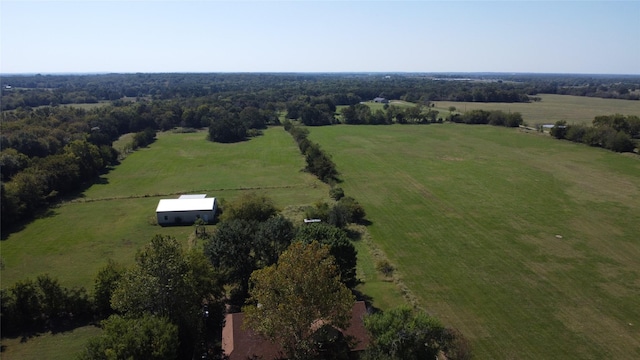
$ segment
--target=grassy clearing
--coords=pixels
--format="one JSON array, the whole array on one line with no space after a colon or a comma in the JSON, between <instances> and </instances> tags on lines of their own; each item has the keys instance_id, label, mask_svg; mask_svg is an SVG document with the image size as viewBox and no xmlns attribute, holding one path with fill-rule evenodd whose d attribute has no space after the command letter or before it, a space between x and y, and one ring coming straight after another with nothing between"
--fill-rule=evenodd
<instances>
[{"instance_id":1,"label":"grassy clearing","mask_svg":"<svg viewBox=\"0 0 640 360\"><path fill-rule=\"evenodd\" d=\"M341 186L365 206L372 224L368 229L374 241L398 269L402 281L425 309L470 338L478 358L631 358L640 356L640 242L640 159L506 128L445 124L424 126L337 126L311 129L310 137L332 155L344 180ZM384 292L375 284L362 286L363 291L378 296ZM385 297L384 307L403 303L403 297ZM361 266L367 280L373 271L368 259Z\"/></svg>"},{"instance_id":2,"label":"grassy clearing","mask_svg":"<svg viewBox=\"0 0 640 360\"><path fill-rule=\"evenodd\" d=\"M280 128L265 130L265 135L242 143L232 144L218 144L207 141L204 133L177 134L173 133L160 134L157 141L149 147L131 154L117 167L76 199L53 209L48 216L34 221L21 231L11 235L1 243L4 266L2 273L2 285L6 288L18 280L46 273L58 278L63 286L84 286L91 291L95 274L111 258L123 264L132 263L135 252L156 234L172 235L187 245L193 227L161 227L154 225L155 211L158 199L184 193L203 193L223 199L232 199L242 192L250 190L265 194L274 199L278 206L305 205L328 197L328 187L303 171L304 161L290 135Z\"/></svg>"},{"instance_id":3,"label":"grassy clearing","mask_svg":"<svg viewBox=\"0 0 640 360\"><path fill-rule=\"evenodd\" d=\"M97 327L93 326L85 326L71 331L53 334L49 333L39 335L24 341L20 338L3 338L2 341L3 350L1 355L3 360L37 360L41 359L56 360L62 360L73 359L83 351L85 345L89 339L100 334L101 330Z\"/></svg>"},{"instance_id":4,"label":"grassy clearing","mask_svg":"<svg viewBox=\"0 0 640 360\"><path fill-rule=\"evenodd\" d=\"M609 115L617 113L628 115L635 115L640 116L640 101L636 101L613 99L607 99L562 95L542 94L537 96L541 97L541 102L521 103L488 103L435 101L435 107L443 114L448 114L448 107L453 106L460 112L477 109L488 110L501 110L507 112L520 112L523 116L524 121L531 126L538 124L552 124L560 120L566 120L568 124L591 124L595 116L602 115Z\"/></svg>"}]
</instances>

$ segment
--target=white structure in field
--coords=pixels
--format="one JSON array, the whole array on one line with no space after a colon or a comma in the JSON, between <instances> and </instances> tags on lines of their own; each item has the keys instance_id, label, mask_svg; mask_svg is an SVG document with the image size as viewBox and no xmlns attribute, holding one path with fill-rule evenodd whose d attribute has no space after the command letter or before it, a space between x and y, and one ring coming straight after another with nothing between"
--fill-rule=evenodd
<instances>
[{"instance_id":1,"label":"white structure in field","mask_svg":"<svg viewBox=\"0 0 640 360\"><path fill-rule=\"evenodd\" d=\"M156 209L157 221L159 225L173 225L192 224L199 218L203 220L207 223L213 222L217 208L216 198L207 198L205 194L194 194L192 195L183 195L176 199L161 199Z\"/></svg>"}]
</instances>

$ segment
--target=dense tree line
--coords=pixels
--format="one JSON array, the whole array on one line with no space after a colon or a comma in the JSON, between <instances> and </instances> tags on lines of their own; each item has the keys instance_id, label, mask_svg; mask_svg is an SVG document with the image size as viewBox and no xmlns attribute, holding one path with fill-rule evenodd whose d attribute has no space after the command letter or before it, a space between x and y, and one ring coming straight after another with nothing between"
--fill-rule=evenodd
<instances>
[{"instance_id":1,"label":"dense tree line","mask_svg":"<svg viewBox=\"0 0 640 360\"><path fill-rule=\"evenodd\" d=\"M197 98L204 97L223 99L238 93L250 94L261 102L285 103L301 97L328 97L336 105L352 105L383 95L388 98L410 101L466 101L489 102L529 102L534 94L545 93L605 97L637 100L640 96L640 78L636 76L595 75L529 74L326 74L188 74L111 74L89 75L2 75L2 83L11 87L2 87L2 110L30 107L77 103L94 103L100 101L117 101L124 98L157 100ZM316 104L310 104L313 109Z\"/></svg>"},{"instance_id":2,"label":"dense tree line","mask_svg":"<svg viewBox=\"0 0 640 360\"><path fill-rule=\"evenodd\" d=\"M3 336L23 334L29 334L46 331L60 331L75 327L79 324L84 324L93 319L93 304L84 288L66 288L60 285L59 281L46 273L37 277L36 281L29 279L22 280L14 284L6 290L2 290L0 305L2 313L1 323Z\"/></svg>"},{"instance_id":3,"label":"dense tree line","mask_svg":"<svg viewBox=\"0 0 640 360\"><path fill-rule=\"evenodd\" d=\"M638 145L640 137L640 118L634 115L626 116L619 114L612 115L596 116L593 121L591 126L580 124L567 125L565 121L558 121L551 130L551 135L558 139L563 139L586 144L590 146L600 147L617 152L632 152Z\"/></svg>"},{"instance_id":4,"label":"dense tree line","mask_svg":"<svg viewBox=\"0 0 640 360\"><path fill-rule=\"evenodd\" d=\"M151 142L155 136L155 130L142 131L145 127L131 126L132 122L119 127L116 114L123 109L113 108L110 116L101 117L104 113L73 108L53 108L47 107L33 110L22 110L2 113L2 127L0 161L2 181L2 226L4 231L19 222L30 219L60 197L78 190L86 183L91 182L108 167L117 163L119 154L112 148L112 143L120 134L140 129L141 133L134 136L134 146L143 146ZM156 124L148 124L154 129Z\"/></svg>"},{"instance_id":5,"label":"dense tree line","mask_svg":"<svg viewBox=\"0 0 640 360\"><path fill-rule=\"evenodd\" d=\"M389 125L394 123L401 124L425 124L443 122L442 118L438 117L439 111L432 109L431 102L427 101L423 103L418 103L411 107L403 107L385 104L384 110L380 109L373 111L368 105L361 103L346 107L341 110L342 120L345 124L360 125L358 124L375 125Z\"/></svg>"},{"instance_id":6,"label":"dense tree line","mask_svg":"<svg viewBox=\"0 0 640 360\"><path fill-rule=\"evenodd\" d=\"M331 160L330 156L323 151L317 143L311 142L308 138L308 130L294 125L294 124L288 121L284 123L284 129L290 133L298 145L301 152L305 157L306 165L307 163L306 170L315 175L322 181L326 183L332 183L337 181L338 172L335 163Z\"/></svg>"},{"instance_id":7,"label":"dense tree line","mask_svg":"<svg viewBox=\"0 0 640 360\"><path fill-rule=\"evenodd\" d=\"M498 110L493 110L489 111L485 110L473 110L465 112L464 114L452 114L449 118L450 121L458 123L473 124L486 124L496 126L517 127L523 124L523 120L521 114L517 112L512 113L508 113Z\"/></svg>"}]
</instances>

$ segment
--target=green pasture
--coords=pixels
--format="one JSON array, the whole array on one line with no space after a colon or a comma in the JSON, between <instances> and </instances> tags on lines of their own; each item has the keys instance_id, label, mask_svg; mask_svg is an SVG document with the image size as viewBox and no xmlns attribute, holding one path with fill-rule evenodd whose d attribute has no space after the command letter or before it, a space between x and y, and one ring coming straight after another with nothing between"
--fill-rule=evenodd
<instances>
[{"instance_id":1,"label":"green pasture","mask_svg":"<svg viewBox=\"0 0 640 360\"><path fill-rule=\"evenodd\" d=\"M152 145L131 154L118 166L79 196L52 209L47 216L34 221L2 241L2 287L7 288L20 279L33 278L44 272L58 278L63 286L83 286L92 292L94 275L111 258L123 264L132 263L136 250L148 243L155 234L173 235L187 246L194 228L190 227L162 227L155 225L155 209L160 198L176 198L183 193L203 193L223 199L232 199L242 192L253 191L268 195L282 208L292 205L306 205L328 198L328 186L302 170L305 164L291 136L281 128L272 128L265 131L264 135L241 143L231 144L212 143L206 140L206 132L184 134L162 133Z\"/></svg>"},{"instance_id":2,"label":"green pasture","mask_svg":"<svg viewBox=\"0 0 640 360\"><path fill-rule=\"evenodd\" d=\"M53 334L49 333L34 336L29 338L24 341L21 337L13 338L3 338L2 341L3 350L0 356L4 360L38 360L42 359L53 360L63 360L74 359L83 351L85 346L89 339L100 334L101 330L95 326L84 326L70 331Z\"/></svg>"},{"instance_id":3,"label":"green pasture","mask_svg":"<svg viewBox=\"0 0 640 360\"><path fill-rule=\"evenodd\" d=\"M565 120L569 124L591 124L595 116L619 113L625 115L635 115L640 116L640 101L635 101L615 99L607 99L564 95L540 94L541 101L526 103L490 103L468 102L432 101L433 109L439 111L439 117L445 118L449 113L449 107L454 106L457 112L463 113L472 110L501 110L505 112L520 112L525 122L530 126L541 124L552 124L560 120ZM390 104L402 107L416 106L415 104L397 100L391 100ZM364 102L374 111L384 108L384 104L369 102ZM337 113L340 114L341 108L346 106L337 106Z\"/></svg>"},{"instance_id":4,"label":"green pasture","mask_svg":"<svg viewBox=\"0 0 640 360\"><path fill-rule=\"evenodd\" d=\"M640 160L636 155L615 153L516 129L456 124L436 125L350 126L344 125L311 129L310 138L333 156L341 175L345 192L363 204L372 223L368 228L374 242L397 268L397 274L418 305L467 336L478 359L603 358L640 358L640 198ZM360 252L359 270L366 276L362 290L376 301L381 298L383 308L405 302L401 296L389 297L389 291L373 272L372 258Z\"/></svg>"},{"instance_id":5,"label":"green pasture","mask_svg":"<svg viewBox=\"0 0 640 360\"><path fill-rule=\"evenodd\" d=\"M619 113L625 115L635 115L640 116L640 101L613 99L607 99L564 95L540 94L541 101L526 103L487 103L435 101L435 108L443 114L448 114L448 108L453 105L459 112L463 112L476 109L489 110L501 110L507 112L520 112L525 122L531 126L538 124L552 124L563 119L569 124L591 124L595 116Z\"/></svg>"}]
</instances>

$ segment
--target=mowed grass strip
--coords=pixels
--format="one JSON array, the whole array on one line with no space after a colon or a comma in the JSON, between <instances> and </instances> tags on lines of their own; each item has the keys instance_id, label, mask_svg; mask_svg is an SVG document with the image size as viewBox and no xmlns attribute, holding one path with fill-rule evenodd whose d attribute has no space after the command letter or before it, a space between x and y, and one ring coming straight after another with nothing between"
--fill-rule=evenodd
<instances>
[{"instance_id":1,"label":"mowed grass strip","mask_svg":"<svg viewBox=\"0 0 640 360\"><path fill-rule=\"evenodd\" d=\"M35 279L39 274L47 273L59 279L63 286L83 286L92 292L94 275L111 258L123 264L133 263L135 252L150 241L155 234L173 235L187 246L193 230L192 226L176 227L162 227L154 225L155 209L160 198L167 197L176 198L179 193L203 192L215 197L231 200L244 191L254 191L269 196L282 208L291 205L306 205L328 198L328 186L302 170L306 164L290 135L281 128L270 128L261 136L238 144L220 144L206 141L206 133L179 134L169 133L159 134L157 141L149 147L133 153L111 172L103 176L99 184L93 185L78 198L51 210L49 216L34 221L2 242L2 287L7 288L19 280L27 278Z\"/></svg>"},{"instance_id":2,"label":"mowed grass strip","mask_svg":"<svg viewBox=\"0 0 640 360\"><path fill-rule=\"evenodd\" d=\"M461 330L472 342L474 352L479 359L510 358L632 358L640 356L640 189L640 159L513 129L484 126L445 124L421 126L336 126L311 129L310 137L331 154L342 174L344 191L365 205L371 225L368 229L375 242L398 269L402 280L424 308L447 324ZM368 292L366 282L362 291Z\"/></svg>"}]
</instances>

